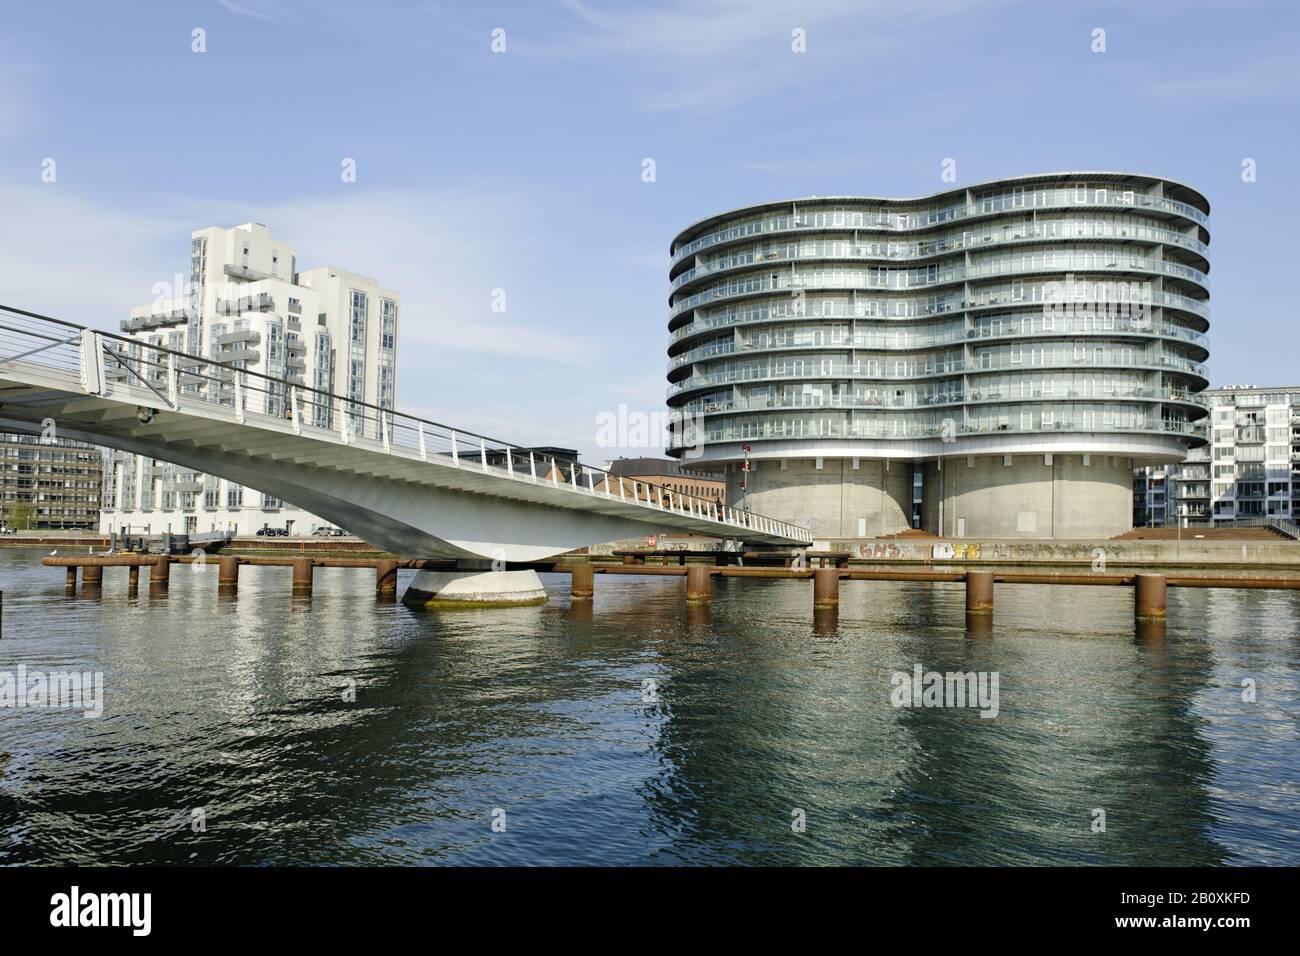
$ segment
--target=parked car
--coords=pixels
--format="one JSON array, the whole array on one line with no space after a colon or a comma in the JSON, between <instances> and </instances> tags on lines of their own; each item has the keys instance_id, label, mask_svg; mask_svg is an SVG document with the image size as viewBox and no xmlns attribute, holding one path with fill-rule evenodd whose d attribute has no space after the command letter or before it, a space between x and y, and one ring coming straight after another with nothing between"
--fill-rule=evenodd
<instances>
[{"instance_id":1,"label":"parked car","mask_svg":"<svg viewBox=\"0 0 1300 956\"><path fill-rule=\"evenodd\" d=\"M288 536L288 532L287 528L279 528L267 526L263 526L254 533L258 536L266 536L270 537L281 536Z\"/></svg>"},{"instance_id":2,"label":"parked car","mask_svg":"<svg viewBox=\"0 0 1300 956\"><path fill-rule=\"evenodd\" d=\"M312 533L313 536L332 536L336 530L328 526L318 526Z\"/></svg>"}]
</instances>

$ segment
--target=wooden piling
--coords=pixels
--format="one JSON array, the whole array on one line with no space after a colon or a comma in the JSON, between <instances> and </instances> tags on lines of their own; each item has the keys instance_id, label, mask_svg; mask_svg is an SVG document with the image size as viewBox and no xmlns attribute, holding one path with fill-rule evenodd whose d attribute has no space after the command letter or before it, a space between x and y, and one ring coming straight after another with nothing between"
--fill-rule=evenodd
<instances>
[{"instance_id":1,"label":"wooden piling","mask_svg":"<svg viewBox=\"0 0 1300 956\"><path fill-rule=\"evenodd\" d=\"M709 566L696 564L687 566L686 598L687 604L707 604L711 599L711 578Z\"/></svg>"},{"instance_id":2,"label":"wooden piling","mask_svg":"<svg viewBox=\"0 0 1300 956\"><path fill-rule=\"evenodd\" d=\"M813 603L815 609L827 610L838 607L839 601L839 571L834 568L816 568L813 573Z\"/></svg>"},{"instance_id":3,"label":"wooden piling","mask_svg":"<svg viewBox=\"0 0 1300 956\"><path fill-rule=\"evenodd\" d=\"M571 600L575 602L583 602L592 601L594 597L594 570L589 561L580 561L572 564L571 585Z\"/></svg>"},{"instance_id":4,"label":"wooden piling","mask_svg":"<svg viewBox=\"0 0 1300 956\"><path fill-rule=\"evenodd\" d=\"M397 579L398 561L389 559L376 561L376 588L379 595L385 597L395 597L397 589Z\"/></svg>"},{"instance_id":5,"label":"wooden piling","mask_svg":"<svg viewBox=\"0 0 1300 956\"><path fill-rule=\"evenodd\" d=\"M968 618L974 616L989 616L993 615L994 597L994 583L992 571L968 571L965 576L966 580L966 614Z\"/></svg>"},{"instance_id":6,"label":"wooden piling","mask_svg":"<svg viewBox=\"0 0 1300 956\"><path fill-rule=\"evenodd\" d=\"M218 593L232 594L237 593L240 561L237 556L225 555L218 558Z\"/></svg>"},{"instance_id":7,"label":"wooden piling","mask_svg":"<svg viewBox=\"0 0 1300 956\"><path fill-rule=\"evenodd\" d=\"M295 558L292 564L292 594L300 596L311 596L313 583L313 563L311 558ZM393 572L395 590L396 567Z\"/></svg>"},{"instance_id":8,"label":"wooden piling","mask_svg":"<svg viewBox=\"0 0 1300 956\"><path fill-rule=\"evenodd\" d=\"M1160 574L1138 574L1135 578L1135 618L1139 620L1164 620L1166 616L1167 581L1165 576Z\"/></svg>"},{"instance_id":9,"label":"wooden piling","mask_svg":"<svg viewBox=\"0 0 1300 956\"><path fill-rule=\"evenodd\" d=\"M170 577L171 557L165 554L156 556L150 572L150 585L151 593L161 592L169 590Z\"/></svg>"},{"instance_id":10,"label":"wooden piling","mask_svg":"<svg viewBox=\"0 0 1300 956\"><path fill-rule=\"evenodd\" d=\"M82 577L83 591L88 590L100 590L102 587L103 573L103 565L88 565L83 568Z\"/></svg>"}]
</instances>

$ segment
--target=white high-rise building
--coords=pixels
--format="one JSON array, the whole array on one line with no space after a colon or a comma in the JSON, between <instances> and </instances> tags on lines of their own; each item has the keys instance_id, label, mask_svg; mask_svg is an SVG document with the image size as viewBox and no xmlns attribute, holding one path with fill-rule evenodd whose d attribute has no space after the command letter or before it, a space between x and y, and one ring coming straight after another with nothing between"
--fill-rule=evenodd
<instances>
[{"instance_id":1,"label":"white high-rise building","mask_svg":"<svg viewBox=\"0 0 1300 956\"><path fill-rule=\"evenodd\" d=\"M273 237L265 224L247 223L228 229L209 227L192 232L189 278L183 277L150 304L133 308L121 325L124 333L144 344L164 347L292 383L390 409L394 408L400 296L370 278L329 266L298 272L295 247ZM245 536L267 526L297 534L307 533L327 523L290 503L218 477L116 451L106 472L100 530L139 533L228 531ZM286 388L271 385L251 399L265 404L266 414L290 414ZM317 425L330 426L334 412L325 402L305 405ZM182 383L184 391L201 387Z\"/></svg>"}]
</instances>

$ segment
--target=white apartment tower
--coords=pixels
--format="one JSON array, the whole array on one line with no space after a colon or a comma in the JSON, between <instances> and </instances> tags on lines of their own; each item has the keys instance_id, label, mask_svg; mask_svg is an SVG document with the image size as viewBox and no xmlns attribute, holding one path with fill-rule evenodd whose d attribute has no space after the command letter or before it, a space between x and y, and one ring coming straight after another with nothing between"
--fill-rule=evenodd
<instances>
[{"instance_id":1,"label":"white apartment tower","mask_svg":"<svg viewBox=\"0 0 1300 956\"><path fill-rule=\"evenodd\" d=\"M154 289L162 294L151 303L131 309L121 328L132 339L209 359L307 388L343 395L350 399L390 409L394 408L400 296L364 276L329 266L299 272L295 247L274 237L263 223L246 223L230 229L210 227L192 232L189 275ZM304 534L327 522L282 500L214 476L116 451L106 472L100 531L128 530L133 533L230 531L245 536L267 526ZM256 396L266 414L289 414L287 388L271 386ZM331 426L332 409L323 402L310 405L314 425Z\"/></svg>"}]
</instances>

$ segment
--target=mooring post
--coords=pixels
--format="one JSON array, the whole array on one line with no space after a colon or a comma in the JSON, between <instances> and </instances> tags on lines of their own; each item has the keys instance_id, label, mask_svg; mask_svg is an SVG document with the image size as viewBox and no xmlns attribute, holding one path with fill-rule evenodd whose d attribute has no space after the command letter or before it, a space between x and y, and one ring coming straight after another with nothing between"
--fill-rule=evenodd
<instances>
[{"instance_id":1,"label":"mooring post","mask_svg":"<svg viewBox=\"0 0 1300 956\"><path fill-rule=\"evenodd\" d=\"M571 599L575 602L583 602L592 601L594 597L594 569L589 561L580 561L572 564L571 585Z\"/></svg>"},{"instance_id":2,"label":"mooring post","mask_svg":"<svg viewBox=\"0 0 1300 956\"><path fill-rule=\"evenodd\" d=\"M131 565L128 569L128 596L134 596L138 594L139 586L139 574L140 570L139 565Z\"/></svg>"},{"instance_id":3,"label":"mooring post","mask_svg":"<svg viewBox=\"0 0 1300 956\"><path fill-rule=\"evenodd\" d=\"M65 584L65 592L69 594L75 593L77 581L77 567L69 565L66 569Z\"/></svg>"},{"instance_id":4,"label":"mooring post","mask_svg":"<svg viewBox=\"0 0 1300 956\"><path fill-rule=\"evenodd\" d=\"M310 596L312 592L313 580L313 562L311 558L295 558L292 563L292 591L293 595ZM395 567L394 569L394 591L395 589Z\"/></svg>"},{"instance_id":5,"label":"mooring post","mask_svg":"<svg viewBox=\"0 0 1300 956\"><path fill-rule=\"evenodd\" d=\"M218 561L218 593L233 593L237 592L240 561L237 556L229 555L222 555Z\"/></svg>"},{"instance_id":6,"label":"mooring post","mask_svg":"<svg viewBox=\"0 0 1300 956\"><path fill-rule=\"evenodd\" d=\"M966 618L992 616L994 600L993 575L991 571L967 571L966 576Z\"/></svg>"},{"instance_id":7,"label":"mooring post","mask_svg":"<svg viewBox=\"0 0 1300 956\"><path fill-rule=\"evenodd\" d=\"M169 555L163 554L155 557L150 573L150 585L151 593L161 592L169 589L171 559Z\"/></svg>"},{"instance_id":8,"label":"mooring post","mask_svg":"<svg viewBox=\"0 0 1300 956\"><path fill-rule=\"evenodd\" d=\"M3 590L0 590L0 639L3 639Z\"/></svg>"},{"instance_id":9,"label":"mooring post","mask_svg":"<svg viewBox=\"0 0 1300 956\"><path fill-rule=\"evenodd\" d=\"M815 609L826 609L837 608L839 603L839 570L832 568L818 568L813 571L813 601Z\"/></svg>"},{"instance_id":10,"label":"mooring post","mask_svg":"<svg viewBox=\"0 0 1300 956\"><path fill-rule=\"evenodd\" d=\"M86 565L83 570L83 590L89 589L94 590L98 590L102 588L103 571L103 566L99 565Z\"/></svg>"},{"instance_id":11,"label":"mooring post","mask_svg":"<svg viewBox=\"0 0 1300 956\"><path fill-rule=\"evenodd\" d=\"M377 593L382 597L395 597L397 589L397 577L398 561L391 559L384 559L376 562L376 583Z\"/></svg>"},{"instance_id":12,"label":"mooring post","mask_svg":"<svg viewBox=\"0 0 1300 956\"><path fill-rule=\"evenodd\" d=\"M1135 579L1135 619L1140 620L1166 620L1167 581L1165 576L1160 574L1136 574Z\"/></svg>"},{"instance_id":13,"label":"mooring post","mask_svg":"<svg viewBox=\"0 0 1300 956\"><path fill-rule=\"evenodd\" d=\"M709 566L700 564L692 564L687 566L686 599L687 604L705 604L711 600L711 575Z\"/></svg>"}]
</instances>

